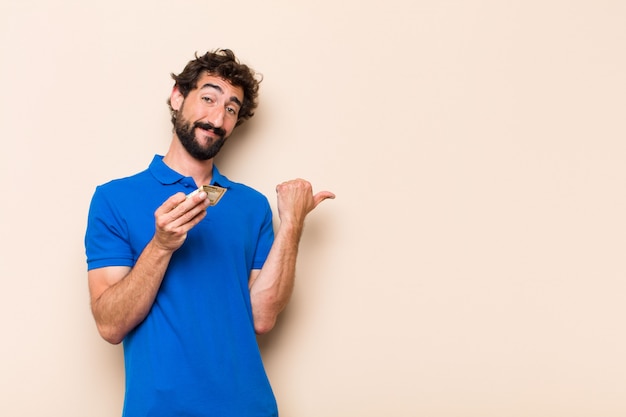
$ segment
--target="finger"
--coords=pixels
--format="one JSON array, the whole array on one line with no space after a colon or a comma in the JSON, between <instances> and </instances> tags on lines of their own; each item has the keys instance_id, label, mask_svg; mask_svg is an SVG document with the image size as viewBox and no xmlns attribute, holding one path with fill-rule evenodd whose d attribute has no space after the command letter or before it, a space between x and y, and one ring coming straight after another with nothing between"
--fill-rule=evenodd
<instances>
[{"instance_id":1,"label":"finger","mask_svg":"<svg viewBox=\"0 0 626 417\"><path fill-rule=\"evenodd\" d=\"M200 191L196 190L196 191L185 196L185 199L181 201L178 205L171 210L172 213L174 210L178 209L179 216L199 205L207 201L207 193L204 191Z\"/></svg>"},{"instance_id":2,"label":"finger","mask_svg":"<svg viewBox=\"0 0 626 417\"><path fill-rule=\"evenodd\" d=\"M157 209L157 213L169 213L177 207L187 199L184 193L180 192L173 195L169 198Z\"/></svg>"},{"instance_id":3,"label":"finger","mask_svg":"<svg viewBox=\"0 0 626 417\"><path fill-rule=\"evenodd\" d=\"M207 201L208 194L204 191L200 191L189 194L187 198L196 204L193 205L197 205L199 204Z\"/></svg>"},{"instance_id":4,"label":"finger","mask_svg":"<svg viewBox=\"0 0 626 417\"><path fill-rule=\"evenodd\" d=\"M186 231L188 231L197 225L207 214L206 208L200 208L194 207L193 209L185 213L185 214L174 221L173 224L177 224L181 228Z\"/></svg>"},{"instance_id":5,"label":"finger","mask_svg":"<svg viewBox=\"0 0 626 417\"><path fill-rule=\"evenodd\" d=\"M177 226L188 221L202 211L205 210L208 204L207 195L204 191L193 195L186 195L181 192L175 194L169 198L156 210L155 215L163 220L159 223L163 226L168 223L177 223L173 226ZM195 211L193 213L189 213L190 209ZM193 210L198 207L200 209Z\"/></svg>"},{"instance_id":6,"label":"finger","mask_svg":"<svg viewBox=\"0 0 626 417\"><path fill-rule=\"evenodd\" d=\"M322 191L320 192L319 192L313 196L314 206L315 207L323 201L327 199L335 199L335 194L331 192L327 191Z\"/></svg>"},{"instance_id":7,"label":"finger","mask_svg":"<svg viewBox=\"0 0 626 417\"><path fill-rule=\"evenodd\" d=\"M187 196L188 198L179 205L176 210L170 212L172 216L172 223L179 226L189 223L196 224L206 215L206 210L210 202L205 191L203 191L192 196Z\"/></svg>"},{"instance_id":8,"label":"finger","mask_svg":"<svg viewBox=\"0 0 626 417\"><path fill-rule=\"evenodd\" d=\"M282 189L288 190L291 189L301 189L306 190L312 188L311 184L306 180L300 178L296 178L291 180L285 181L281 183L276 186L276 191L278 192Z\"/></svg>"}]
</instances>

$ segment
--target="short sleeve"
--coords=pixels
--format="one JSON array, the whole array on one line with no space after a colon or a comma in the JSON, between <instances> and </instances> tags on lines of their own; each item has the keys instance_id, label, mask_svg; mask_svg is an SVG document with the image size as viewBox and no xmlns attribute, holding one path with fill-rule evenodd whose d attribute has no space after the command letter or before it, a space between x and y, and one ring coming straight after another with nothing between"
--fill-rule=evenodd
<instances>
[{"instance_id":1,"label":"short sleeve","mask_svg":"<svg viewBox=\"0 0 626 417\"><path fill-rule=\"evenodd\" d=\"M133 251L129 243L128 228L124 220L107 194L105 188L99 185L94 193L91 202L88 215L87 227L85 237L85 246L88 270L109 266L127 266L132 267L134 263Z\"/></svg>"},{"instance_id":2,"label":"short sleeve","mask_svg":"<svg viewBox=\"0 0 626 417\"><path fill-rule=\"evenodd\" d=\"M253 261L252 269L261 269L267 258L274 240L274 233L272 215L270 204L265 199L265 215L261 227Z\"/></svg>"}]
</instances>

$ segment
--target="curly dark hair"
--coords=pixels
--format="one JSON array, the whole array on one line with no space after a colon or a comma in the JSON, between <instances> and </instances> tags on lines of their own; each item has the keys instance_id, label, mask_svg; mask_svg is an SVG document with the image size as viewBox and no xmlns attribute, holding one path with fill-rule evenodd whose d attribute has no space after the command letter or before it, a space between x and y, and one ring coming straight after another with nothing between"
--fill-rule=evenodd
<instances>
[{"instance_id":1,"label":"curly dark hair","mask_svg":"<svg viewBox=\"0 0 626 417\"><path fill-rule=\"evenodd\" d=\"M200 57L196 51L194 60L189 61L182 72L177 75L173 73L171 75L175 82L175 85L186 99L189 92L197 88L197 83L199 79L203 74L207 73L223 78L235 87L240 87L243 89L244 97L242 105L238 115L236 126L238 126L250 118L254 115L254 111L258 104L258 94L259 84L262 79L253 69L244 64L240 63L233 52L228 49L217 49L219 50L210 51ZM175 124L176 112L171 105L170 99L167 100L172 118L172 123Z\"/></svg>"}]
</instances>

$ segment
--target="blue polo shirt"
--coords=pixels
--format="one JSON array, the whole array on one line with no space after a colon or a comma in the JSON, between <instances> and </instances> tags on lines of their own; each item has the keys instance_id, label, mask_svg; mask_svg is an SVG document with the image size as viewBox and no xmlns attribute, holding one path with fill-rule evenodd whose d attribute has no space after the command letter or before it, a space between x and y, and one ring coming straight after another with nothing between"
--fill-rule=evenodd
<instances>
[{"instance_id":1,"label":"blue polo shirt","mask_svg":"<svg viewBox=\"0 0 626 417\"><path fill-rule=\"evenodd\" d=\"M227 188L226 192L218 204L207 209L207 216L189 232L185 242L173 255L154 303L146 319L127 335L123 342L126 377L124 417L155 417L190 416L233 417L278 416L276 402L263 366L254 331L248 284L251 269L261 269L274 239L271 207L263 195L249 187L229 180L214 167L212 184ZM178 192L188 193L197 188L194 180L171 170L157 154L147 170L130 177L115 180L97 187L91 203L85 240L88 269L116 266L132 266L155 233L154 211L168 198Z\"/></svg>"}]
</instances>

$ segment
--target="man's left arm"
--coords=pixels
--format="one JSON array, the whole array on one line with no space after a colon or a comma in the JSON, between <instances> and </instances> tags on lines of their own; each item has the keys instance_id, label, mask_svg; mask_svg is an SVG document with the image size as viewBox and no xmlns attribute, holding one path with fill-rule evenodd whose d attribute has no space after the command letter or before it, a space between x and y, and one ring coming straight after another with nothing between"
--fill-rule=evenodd
<instances>
[{"instance_id":1,"label":"man's left arm","mask_svg":"<svg viewBox=\"0 0 626 417\"><path fill-rule=\"evenodd\" d=\"M278 212L280 223L272 246L262 269L252 271L250 277L249 284L255 331L259 334L266 333L272 329L280 312L285 308L292 294L294 283L297 254L306 216L320 203L328 198L335 198L334 194L328 191L323 191L313 195L311 185L307 180L298 179L285 182L277 186Z\"/></svg>"}]
</instances>

